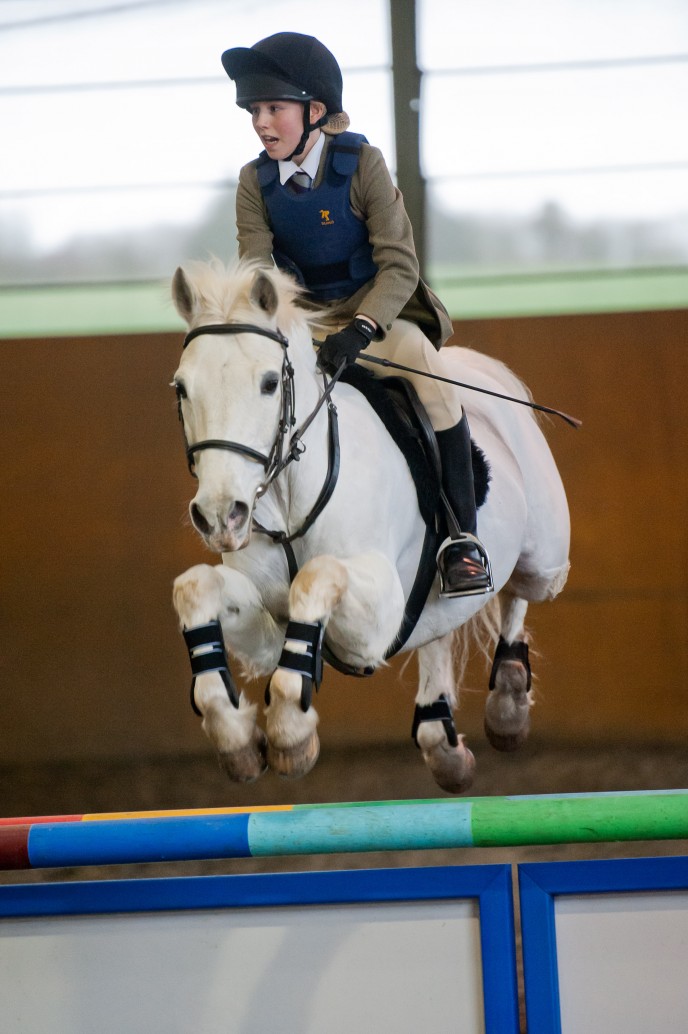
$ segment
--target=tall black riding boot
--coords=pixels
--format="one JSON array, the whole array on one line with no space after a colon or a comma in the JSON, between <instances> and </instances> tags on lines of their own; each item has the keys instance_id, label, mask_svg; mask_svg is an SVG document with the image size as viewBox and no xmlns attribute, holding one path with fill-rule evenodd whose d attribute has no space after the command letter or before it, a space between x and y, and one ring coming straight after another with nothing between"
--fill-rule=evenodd
<instances>
[{"instance_id":1,"label":"tall black riding boot","mask_svg":"<svg viewBox=\"0 0 688 1034\"><path fill-rule=\"evenodd\" d=\"M443 471L442 486L449 534L438 550L437 563L440 576L442 598L486 593L493 589L489 560L485 549L476 536L477 522L470 435L466 414L454 427L436 433Z\"/></svg>"}]
</instances>

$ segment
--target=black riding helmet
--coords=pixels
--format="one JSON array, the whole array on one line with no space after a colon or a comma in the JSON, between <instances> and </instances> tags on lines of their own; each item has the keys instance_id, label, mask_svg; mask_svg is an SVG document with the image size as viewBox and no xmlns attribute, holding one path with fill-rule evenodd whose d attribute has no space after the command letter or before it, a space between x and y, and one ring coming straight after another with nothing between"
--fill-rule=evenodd
<instances>
[{"instance_id":1,"label":"black riding helmet","mask_svg":"<svg viewBox=\"0 0 688 1034\"><path fill-rule=\"evenodd\" d=\"M342 108L342 76L338 63L330 51L314 37L297 33L281 32L260 41L250 48L236 47L222 53L222 64L229 77L237 83L237 105L248 110L253 102L269 100L287 100L301 102L304 107L304 132L297 147L290 157L301 154L311 131L319 127L333 135L340 133L348 128L349 120ZM310 104L312 100L321 101L327 109L324 117L314 124L310 123Z\"/></svg>"}]
</instances>

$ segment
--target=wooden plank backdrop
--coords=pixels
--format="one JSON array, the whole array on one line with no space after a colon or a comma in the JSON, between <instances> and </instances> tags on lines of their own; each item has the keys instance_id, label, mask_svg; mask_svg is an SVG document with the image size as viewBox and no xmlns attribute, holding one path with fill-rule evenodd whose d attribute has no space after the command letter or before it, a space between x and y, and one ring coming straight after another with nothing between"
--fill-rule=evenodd
<instances>
[{"instance_id":1,"label":"wooden plank backdrop","mask_svg":"<svg viewBox=\"0 0 688 1034\"><path fill-rule=\"evenodd\" d=\"M186 521L186 506L194 487L187 473L170 381L180 352L180 336L165 334L0 342L0 378L3 399L2 548L0 754L3 763L63 758L159 755L204 750L206 740L188 704L188 663L170 602L172 579L189 565L210 558ZM504 359L528 384L537 400L583 418L579 432L552 421L547 433L567 487L573 524L572 569L568 587L556 603L531 608L529 623L535 642L538 704L532 720L536 736L551 740L586 741L684 742L688 732L687 447L688 310L665 312L456 322L454 340ZM395 661L388 670L362 682L328 672L317 702L323 743L350 745L405 740L410 733L416 666ZM480 738L486 671L472 664L458 727Z\"/></svg>"}]
</instances>

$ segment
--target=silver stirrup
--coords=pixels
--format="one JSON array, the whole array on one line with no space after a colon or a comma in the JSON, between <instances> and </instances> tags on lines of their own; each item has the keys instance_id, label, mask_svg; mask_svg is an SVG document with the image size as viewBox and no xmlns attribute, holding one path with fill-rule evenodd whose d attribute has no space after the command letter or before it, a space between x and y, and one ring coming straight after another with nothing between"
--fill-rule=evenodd
<instances>
[{"instance_id":1,"label":"silver stirrup","mask_svg":"<svg viewBox=\"0 0 688 1034\"><path fill-rule=\"evenodd\" d=\"M441 544L436 555L436 560L440 581L440 598L450 598L486 594L494 591L494 587L490 562L486 549L476 536L466 532L462 532L452 539L449 535ZM444 552L448 547L468 541L476 549L488 580L488 585L483 587L454 591L450 590L445 586L443 569L439 562Z\"/></svg>"}]
</instances>

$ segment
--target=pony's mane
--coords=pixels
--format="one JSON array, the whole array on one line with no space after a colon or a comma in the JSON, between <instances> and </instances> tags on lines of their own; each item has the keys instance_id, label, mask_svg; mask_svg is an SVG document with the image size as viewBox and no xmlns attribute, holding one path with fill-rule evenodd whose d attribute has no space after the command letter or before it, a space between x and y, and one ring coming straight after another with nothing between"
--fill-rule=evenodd
<instances>
[{"instance_id":1,"label":"pony's mane","mask_svg":"<svg viewBox=\"0 0 688 1034\"><path fill-rule=\"evenodd\" d=\"M194 261L185 263L185 270L193 284L198 308L194 314L194 325L249 320L255 317L256 307L251 300L251 292L258 272L266 276L274 285L278 300L276 323L286 334L297 326L304 328L311 324L318 325L320 316L319 312L307 310L299 304L304 292L291 277L274 267L252 260L237 260L226 265L216 257L206 261Z\"/></svg>"}]
</instances>

